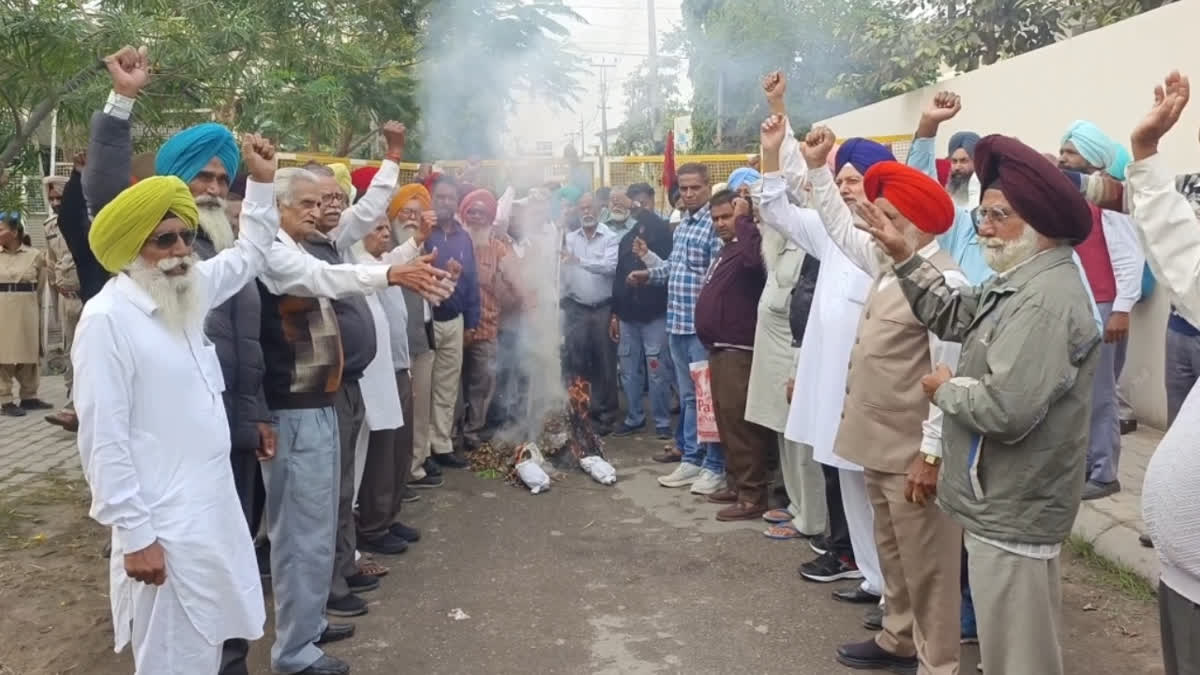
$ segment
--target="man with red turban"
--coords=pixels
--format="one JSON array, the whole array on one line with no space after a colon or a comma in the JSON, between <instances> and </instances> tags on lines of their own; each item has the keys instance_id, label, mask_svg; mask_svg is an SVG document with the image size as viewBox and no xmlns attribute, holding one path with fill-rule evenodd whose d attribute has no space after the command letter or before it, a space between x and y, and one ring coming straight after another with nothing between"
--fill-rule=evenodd
<instances>
[{"instance_id":1,"label":"man with red turban","mask_svg":"<svg viewBox=\"0 0 1200 675\"><path fill-rule=\"evenodd\" d=\"M953 287L935 262L916 251L883 202L863 210L864 225L895 264L894 272L915 316L942 339L959 341L963 347L955 374L944 363L920 380L923 390L942 412L942 436L946 466L937 485L938 504L964 528L970 578L981 581L972 588L985 673L1064 673L1060 645L1060 552L1079 508L1088 438L1087 420L1101 337L1084 286L1072 259L1072 245L1087 238L1093 223L1086 202L1071 181L1036 151L1012 138L988 135L976 147L976 167L983 188L978 236L996 276L977 287Z\"/></svg>"},{"instance_id":2,"label":"man with red turban","mask_svg":"<svg viewBox=\"0 0 1200 675\"><path fill-rule=\"evenodd\" d=\"M477 327L465 331L462 373L462 388L465 405L462 414L461 426L466 447L473 449L486 439L487 414L496 390L498 363L498 337L501 314L520 305L522 293L511 246L506 239L496 236L493 227L497 212L497 198L487 189L476 189L467 194L459 205L458 218L465 227L473 242L480 297L480 318Z\"/></svg>"},{"instance_id":3,"label":"man with red turban","mask_svg":"<svg viewBox=\"0 0 1200 675\"><path fill-rule=\"evenodd\" d=\"M864 304L850 363L841 423L834 445L837 455L862 466L874 515L875 538L885 582L883 628L873 639L839 647L838 662L857 668L919 667L925 674L957 673L959 663L960 611L961 528L934 504L942 457L941 410L927 400L919 381L933 363L957 364L961 345L932 335L910 308L885 251L875 244L870 234L855 227L855 215L838 193L825 163L836 138L830 129L818 126L809 133L801 149L809 168L814 206L834 242L855 265L875 279ZM964 287L969 284L950 254L935 239L954 224L956 213L950 196L938 183L920 171L892 160L873 163L862 178L866 200L858 206L874 205L898 233L905 245L931 261L948 287Z\"/></svg>"}]
</instances>

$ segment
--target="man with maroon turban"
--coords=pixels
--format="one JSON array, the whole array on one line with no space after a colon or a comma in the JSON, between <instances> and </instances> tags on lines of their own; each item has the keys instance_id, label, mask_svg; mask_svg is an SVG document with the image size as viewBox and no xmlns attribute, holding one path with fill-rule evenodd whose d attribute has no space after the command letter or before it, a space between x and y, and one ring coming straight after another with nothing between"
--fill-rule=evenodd
<instances>
[{"instance_id":1,"label":"man with maroon turban","mask_svg":"<svg viewBox=\"0 0 1200 675\"><path fill-rule=\"evenodd\" d=\"M963 344L956 374L943 364L920 380L925 393L942 411L942 440L945 466L937 486L938 504L964 528L970 578L980 580L973 589L984 672L1062 675L1060 551L1078 512L1083 485L1092 385L1099 354L1100 332L1091 314L1087 293L1072 260L1072 246L1087 238L1093 223L1086 202L1071 181L1036 151L1012 138L993 135L982 139L975 150L976 169L984 190L979 211L979 239L995 276L977 287L952 288L935 262L918 253L882 204L860 206L864 225L895 264L894 271L915 316L942 339Z\"/></svg>"},{"instance_id":2,"label":"man with maroon turban","mask_svg":"<svg viewBox=\"0 0 1200 675\"><path fill-rule=\"evenodd\" d=\"M885 583L883 628L872 640L840 646L837 656L840 663L857 668L920 667L922 673L953 675L959 666L960 552L962 529L934 504L942 455L942 411L927 400L919 381L933 364L957 364L961 345L930 333L910 308L885 251L874 243L871 235L854 227L855 216L839 194L825 163L836 138L830 129L819 126L809 133L801 149L809 168L814 206L833 240L850 261L875 280L864 303L851 356L842 419L833 448L840 457L864 467L867 490L874 516L874 534ZM923 173L893 160L871 164L863 176L864 204L873 204L903 240L905 246L931 261L944 285L952 289L969 285L950 253L939 246L936 236L949 230L956 218L955 206L945 189Z\"/></svg>"}]
</instances>

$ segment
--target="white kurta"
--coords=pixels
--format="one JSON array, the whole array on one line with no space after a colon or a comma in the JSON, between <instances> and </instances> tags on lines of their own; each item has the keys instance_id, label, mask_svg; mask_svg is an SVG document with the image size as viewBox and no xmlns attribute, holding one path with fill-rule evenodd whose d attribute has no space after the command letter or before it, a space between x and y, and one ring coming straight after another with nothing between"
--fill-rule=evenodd
<instances>
[{"instance_id":1,"label":"white kurta","mask_svg":"<svg viewBox=\"0 0 1200 675\"><path fill-rule=\"evenodd\" d=\"M830 237L815 210L799 208L788 200L785 178L777 172L764 176L761 203L762 221L775 229L820 261L821 267L795 373L796 384L785 431L787 440L812 445L814 459L826 465L845 469L862 470L858 466L837 456L833 447L843 408L850 355L862 310L873 280L847 258Z\"/></svg>"},{"instance_id":2,"label":"white kurta","mask_svg":"<svg viewBox=\"0 0 1200 675\"><path fill-rule=\"evenodd\" d=\"M75 403L80 422L78 442L84 472L92 491L91 518L113 529L110 568L110 596L117 651L132 639L133 596L146 588L125 574L123 556L158 542L165 551L168 582L158 592L173 592L178 602L155 603L155 613L179 607L194 630L214 647L229 638L258 639L263 633L265 610L254 550L235 489L229 460L230 434L222 400L224 381L214 345L206 338L199 320L182 334L170 332L156 314L156 306L150 296L126 274L118 274L85 307L77 330L72 357L75 375ZM194 271L205 311L233 296L260 272L278 226L272 185L248 181L241 219L241 235L234 247L197 264ZM139 646L139 653L155 654L172 648L171 643ZM150 617L149 621L178 621L181 617Z\"/></svg>"}]
</instances>

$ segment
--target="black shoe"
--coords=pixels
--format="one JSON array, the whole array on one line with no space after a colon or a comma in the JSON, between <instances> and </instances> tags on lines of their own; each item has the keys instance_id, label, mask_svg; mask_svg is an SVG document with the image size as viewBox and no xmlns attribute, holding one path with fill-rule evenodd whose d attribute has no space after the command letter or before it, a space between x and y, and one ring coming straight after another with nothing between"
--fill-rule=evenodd
<instances>
[{"instance_id":1,"label":"black shoe","mask_svg":"<svg viewBox=\"0 0 1200 675\"><path fill-rule=\"evenodd\" d=\"M1119 422L1120 430L1120 435L1127 435L1137 431L1138 427L1138 421L1135 419L1124 419Z\"/></svg>"},{"instance_id":2,"label":"black shoe","mask_svg":"<svg viewBox=\"0 0 1200 675\"><path fill-rule=\"evenodd\" d=\"M886 670L897 673L916 673L918 666L918 661L916 657L901 657L890 653L881 648L873 638L863 642L843 645L837 649L837 662L854 669L869 670Z\"/></svg>"},{"instance_id":3,"label":"black shoe","mask_svg":"<svg viewBox=\"0 0 1200 675\"><path fill-rule=\"evenodd\" d=\"M809 547L819 556L823 556L829 551L830 545L827 536L822 534L809 539Z\"/></svg>"},{"instance_id":4,"label":"black shoe","mask_svg":"<svg viewBox=\"0 0 1200 675\"><path fill-rule=\"evenodd\" d=\"M20 408L27 411L40 410L49 410L54 408L54 406L38 398L34 398L30 399L24 399L20 401Z\"/></svg>"},{"instance_id":5,"label":"black shoe","mask_svg":"<svg viewBox=\"0 0 1200 675\"><path fill-rule=\"evenodd\" d=\"M394 523L390 528L390 534L400 539L409 543L415 543L420 541L421 535L420 530L405 525L401 523Z\"/></svg>"},{"instance_id":6,"label":"black shoe","mask_svg":"<svg viewBox=\"0 0 1200 675\"><path fill-rule=\"evenodd\" d=\"M10 402L11 403L6 403L0 406L0 414L12 417L22 417L26 415L26 411L17 405Z\"/></svg>"},{"instance_id":7,"label":"black shoe","mask_svg":"<svg viewBox=\"0 0 1200 675\"><path fill-rule=\"evenodd\" d=\"M1149 535L1145 534L1141 534L1139 537L1139 542L1143 547L1148 548L1153 548L1154 546L1153 542Z\"/></svg>"},{"instance_id":8,"label":"black shoe","mask_svg":"<svg viewBox=\"0 0 1200 675\"><path fill-rule=\"evenodd\" d=\"M457 453L448 453L446 454L437 454L433 456L434 462L444 467L462 469L468 466L467 460Z\"/></svg>"},{"instance_id":9,"label":"black shoe","mask_svg":"<svg viewBox=\"0 0 1200 675\"><path fill-rule=\"evenodd\" d=\"M877 605L868 608L864 614L862 625L867 629L873 631L878 631L882 630L883 611L883 607Z\"/></svg>"},{"instance_id":10,"label":"black shoe","mask_svg":"<svg viewBox=\"0 0 1200 675\"><path fill-rule=\"evenodd\" d=\"M332 616L343 617L354 617L364 615L368 613L367 602L361 598L352 593L344 597L334 600L327 601L326 613Z\"/></svg>"},{"instance_id":11,"label":"black shoe","mask_svg":"<svg viewBox=\"0 0 1200 675\"><path fill-rule=\"evenodd\" d=\"M402 503L411 503L420 501L421 499L420 495L412 488L411 483L402 489L401 500Z\"/></svg>"},{"instance_id":12,"label":"black shoe","mask_svg":"<svg viewBox=\"0 0 1200 675\"><path fill-rule=\"evenodd\" d=\"M307 668L295 675L349 675L350 671L349 665L342 661L325 653L315 662Z\"/></svg>"},{"instance_id":13,"label":"black shoe","mask_svg":"<svg viewBox=\"0 0 1200 675\"><path fill-rule=\"evenodd\" d=\"M328 623L327 627L320 637L316 640L315 644L319 646L323 644L337 642L351 638L355 633L355 624L342 624Z\"/></svg>"},{"instance_id":14,"label":"black shoe","mask_svg":"<svg viewBox=\"0 0 1200 675\"><path fill-rule=\"evenodd\" d=\"M847 556L839 556L827 551L827 553L810 562L801 565L799 572L803 578L810 581L824 583L847 579L862 579L863 575L854 562Z\"/></svg>"},{"instance_id":15,"label":"black shoe","mask_svg":"<svg viewBox=\"0 0 1200 675\"><path fill-rule=\"evenodd\" d=\"M423 467L427 476L441 477L443 473L440 466L430 457L423 462Z\"/></svg>"},{"instance_id":16,"label":"black shoe","mask_svg":"<svg viewBox=\"0 0 1200 675\"><path fill-rule=\"evenodd\" d=\"M881 598L877 595L868 592L862 589L860 585L852 588L838 590L833 592L833 598L838 601L853 604L878 604Z\"/></svg>"},{"instance_id":17,"label":"black shoe","mask_svg":"<svg viewBox=\"0 0 1200 675\"><path fill-rule=\"evenodd\" d=\"M623 424L612 433L616 437L628 437L636 434L642 431L646 427L644 422L641 426L633 427Z\"/></svg>"},{"instance_id":18,"label":"black shoe","mask_svg":"<svg viewBox=\"0 0 1200 675\"><path fill-rule=\"evenodd\" d=\"M444 486L444 479L441 474L436 475L428 474L421 479L409 480L408 487L419 489L432 489Z\"/></svg>"},{"instance_id":19,"label":"black shoe","mask_svg":"<svg viewBox=\"0 0 1200 675\"><path fill-rule=\"evenodd\" d=\"M1121 488L1120 482L1116 480L1105 483L1089 480L1084 487L1081 499L1085 501L1103 498L1120 492Z\"/></svg>"},{"instance_id":20,"label":"black shoe","mask_svg":"<svg viewBox=\"0 0 1200 675\"><path fill-rule=\"evenodd\" d=\"M384 555L398 555L404 553L408 548L408 542L404 539L396 536L390 532L378 537L370 538L358 537L358 548L362 551Z\"/></svg>"},{"instance_id":21,"label":"black shoe","mask_svg":"<svg viewBox=\"0 0 1200 675\"><path fill-rule=\"evenodd\" d=\"M379 577L360 573L357 573L346 578L347 583L352 593L356 593L369 592L378 589L380 585L380 581Z\"/></svg>"}]
</instances>

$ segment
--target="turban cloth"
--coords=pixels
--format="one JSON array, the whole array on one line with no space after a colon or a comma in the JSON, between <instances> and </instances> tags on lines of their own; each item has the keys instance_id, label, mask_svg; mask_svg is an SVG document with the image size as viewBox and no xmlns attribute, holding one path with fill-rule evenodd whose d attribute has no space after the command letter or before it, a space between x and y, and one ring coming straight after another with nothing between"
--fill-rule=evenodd
<instances>
[{"instance_id":1,"label":"turban cloth","mask_svg":"<svg viewBox=\"0 0 1200 675\"><path fill-rule=\"evenodd\" d=\"M100 264L110 273L117 273L136 259L146 241L168 214L173 214L185 222L189 228L196 228L198 219L197 207L188 185L176 176L158 176L145 179L124 190L101 210L92 223L88 236L89 244Z\"/></svg>"},{"instance_id":2,"label":"turban cloth","mask_svg":"<svg viewBox=\"0 0 1200 675\"><path fill-rule=\"evenodd\" d=\"M486 211L485 220L489 226L493 224L497 215L498 203L496 197L489 191L485 189L478 189L471 192L464 197L460 203L458 211L458 218L464 225L467 221L467 213L472 207L481 206Z\"/></svg>"},{"instance_id":3,"label":"turban cloth","mask_svg":"<svg viewBox=\"0 0 1200 675\"><path fill-rule=\"evenodd\" d=\"M569 184L559 189L558 196L562 203L569 205L574 205L580 200L584 193L582 189L573 184Z\"/></svg>"},{"instance_id":4,"label":"turban cloth","mask_svg":"<svg viewBox=\"0 0 1200 675\"><path fill-rule=\"evenodd\" d=\"M350 175L351 182L358 195L364 195L368 189L372 181L380 169L377 167L362 167L353 171Z\"/></svg>"},{"instance_id":5,"label":"turban cloth","mask_svg":"<svg viewBox=\"0 0 1200 675\"><path fill-rule=\"evenodd\" d=\"M224 126L214 123L203 123L181 131L170 138L159 150L155 158L155 173L159 175L170 175L179 177L185 182L191 182L214 157L220 160L231 179L237 173L241 158L239 149L231 132Z\"/></svg>"},{"instance_id":6,"label":"turban cloth","mask_svg":"<svg viewBox=\"0 0 1200 675\"><path fill-rule=\"evenodd\" d=\"M1093 166L1104 169L1117 180L1125 181L1125 170L1132 158L1124 147L1114 141L1093 123L1081 120L1073 123L1063 137L1062 143L1070 142L1084 159Z\"/></svg>"},{"instance_id":7,"label":"turban cloth","mask_svg":"<svg viewBox=\"0 0 1200 675\"><path fill-rule=\"evenodd\" d=\"M976 133L968 131L962 131L952 135L949 141L948 155L953 155L956 150L963 149L971 159L974 159L976 147L981 137Z\"/></svg>"},{"instance_id":8,"label":"turban cloth","mask_svg":"<svg viewBox=\"0 0 1200 675\"><path fill-rule=\"evenodd\" d=\"M895 161L883 161L872 166L864 176L864 193L872 202L881 197L885 198L906 218L923 232L939 235L948 231L954 222L956 213L954 205L947 192L932 178L920 171Z\"/></svg>"},{"instance_id":9,"label":"turban cloth","mask_svg":"<svg viewBox=\"0 0 1200 675\"><path fill-rule=\"evenodd\" d=\"M353 191L353 186L350 171L346 164L337 162L325 166L333 172L333 176L340 189L345 193L347 197L350 197Z\"/></svg>"},{"instance_id":10,"label":"turban cloth","mask_svg":"<svg viewBox=\"0 0 1200 675\"><path fill-rule=\"evenodd\" d=\"M1078 243L1084 241L1090 233L1092 226L1091 212L1078 187L1057 167L1036 151L1014 138L998 135L990 135L981 140L976 150L976 173L985 189L999 188L1017 213L1037 231L1047 237Z\"/></svg>"},{"instance_id":11,"label":"turban cloth","mask_svg":"<svg viewBox=\"0 0 1200 675\"><path fill-rule=\"evenodd\" d=\"M949 160L940 158L935 160L935 164L939 182L945 187L948 183L951 171L951 165Z\"/></svg>"},{"instance_id":12,"label":"turban cloth","mask_svg":"<svg viewBox=\"0 0 1200 675\"><path fill-rule=\"evenodd\" d=\"M751 185L757 182L761 179L761 174L756 170L750 167L743 167L737 169L731 173L727 182L727 189L735 191L739 189L742 185Z\"/></svg>"},{"instance_id":13,"label":"turban cloth","mask_svg":"<svg viewBox=\"0 0 1200 675\"><path fill-rule=\"evenodd\" d=\"M409 201L417 200L422 211L432 210L432 198L425 186L419 183L410 183L400 187L390 203L387 211L389 219L394 219Z\"/></svg>"},{"instance_id":14,"label":"turban cloth","mask_svg":"<svg viewBox=\"0 0 1200 675\"><path fill-rule=\"evenodd\" d=\"M714 196L720 192L730 189L729 188L727 183L717 183L712 186L710 192L710 196Z\"/></svg>"},{"instance_id":15,"label":"turban cloth","mask_svg":"<svg viewBox=\"0 0 1200 675\"><path fill-rule=\"evenodd\" d=\"M895 157L890 149L880 143L863 138L851 138L841 145L836 154L834 171L835 175L848 163L855 167L861 174L865 174L872 165L882 161L895 161Z\"/></svg>"}]
</instances>

